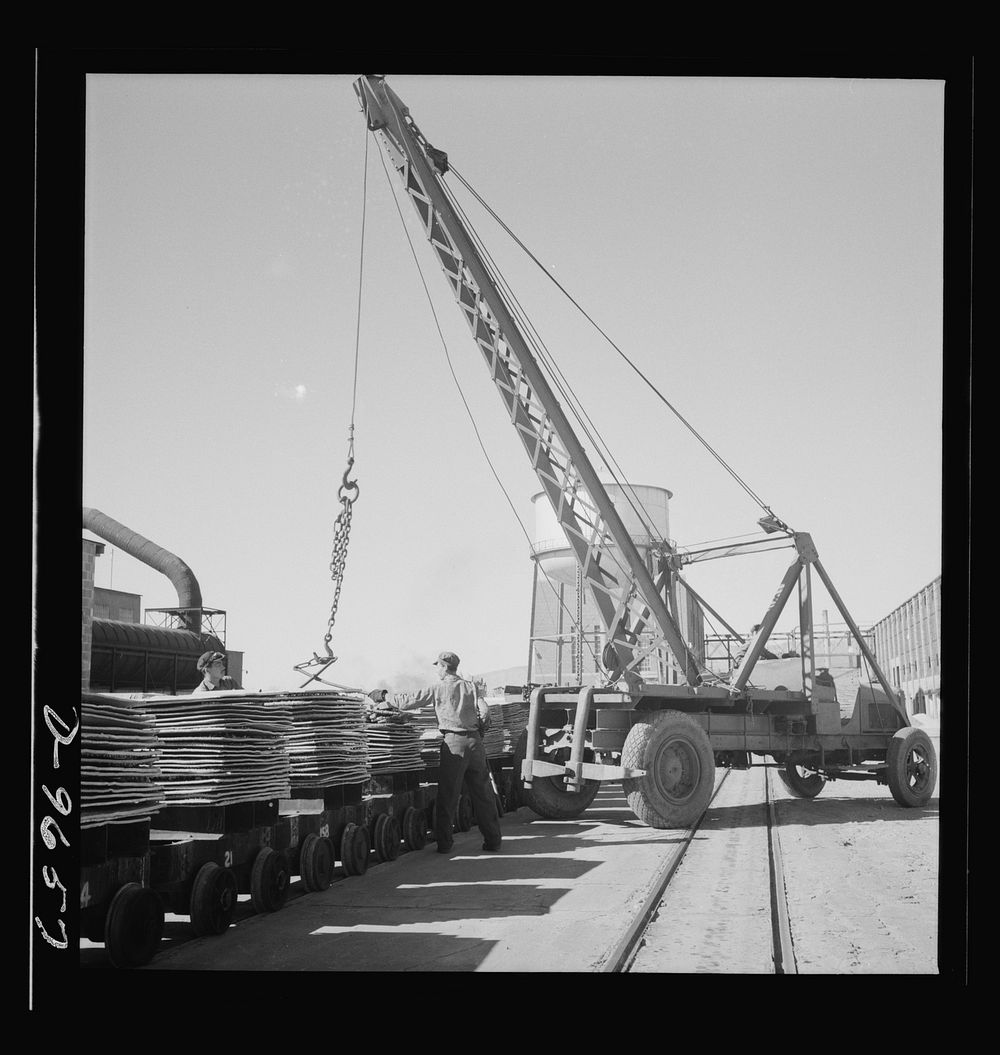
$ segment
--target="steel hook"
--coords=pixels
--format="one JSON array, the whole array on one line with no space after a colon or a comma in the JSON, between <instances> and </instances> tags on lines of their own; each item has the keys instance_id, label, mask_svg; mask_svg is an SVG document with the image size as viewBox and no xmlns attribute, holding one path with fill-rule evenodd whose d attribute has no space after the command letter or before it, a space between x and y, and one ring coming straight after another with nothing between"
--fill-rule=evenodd
<instances>
[{"instance_id":1,"label":"steel hook","mask_svg":"<svg viewBox=\"0 0 1000 1055\"><path fill-rule=\"evenodd\" d=\"M349 480L348 477L354 462L354 457L349 457L347 467L342 477L342 483L338 491L338 498L342 501L352 502L357 499L360 490L356 480ZM345 492L351 490L355 491L353 497L348 498Z\"/></svg>"}]
</instances>

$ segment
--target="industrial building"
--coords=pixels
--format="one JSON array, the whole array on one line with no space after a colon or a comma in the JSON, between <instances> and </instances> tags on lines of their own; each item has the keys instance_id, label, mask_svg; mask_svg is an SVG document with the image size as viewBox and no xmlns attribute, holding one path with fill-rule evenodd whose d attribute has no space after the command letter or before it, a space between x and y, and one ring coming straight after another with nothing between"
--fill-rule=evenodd
<instances>
[{"instance_id":1,"label":"industrial building","mask_svg":"<svg viewBox=\"0 0 1000 1055\"><path fill-rule=\"evenodd\" d=\"M878 622L872 628L876 656L890 682L901 691L909 714L924 714L931 718L940 718L941 692L941 577L939 576Z\"/></svg>"}]
</instances>

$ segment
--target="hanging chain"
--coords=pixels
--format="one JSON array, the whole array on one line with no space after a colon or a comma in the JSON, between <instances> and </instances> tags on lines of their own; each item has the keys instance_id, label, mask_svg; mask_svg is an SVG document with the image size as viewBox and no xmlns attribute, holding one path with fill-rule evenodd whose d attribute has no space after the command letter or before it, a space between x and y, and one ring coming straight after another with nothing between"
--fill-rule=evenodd
<instances>
[{"instance_id":1,"label":"hanging chain","mask_svg":"<svg viewBox=\"0 0 1000 1055\"><path fill-rule=\"evenodd\" d=\"M330 565L331 577L335 584L334 595L324 645L328 656L332 656L330 645L338 608L345 570L351 526L353 502L357 500L360 490L356 480L349 480L348 476L354 463L354 456L350 454L338 493L342 508L334 523L334 537ZM353 436L350 447L353 451Z\"/></svg>"},{"instance_id":2,"label":"hanging chain","mask_svg":"<svg viewBox=\"0 0 1000 1055\"><path fill-rule=\"evenodd\" d=\"M312 681L325 681L320 676L337 658L331 650L331 643L344 578L354 502L359 497L359 488L356 480L348 479L354 464L354 422L357 397L358 363L360 347L361 312L363 280L366 206L367 202L368 134L365 130L364 188L362 198L361 245L359 272L357 318L355 341L354 374L347 463L338 492L341 509L334 522L332 553L329 566L335 589L324 641L325 658L315 653L311 659L296 665L294 669L305 674L312 668L321 668L310 675L303 688Z\"/></svg>"}]
</instances>

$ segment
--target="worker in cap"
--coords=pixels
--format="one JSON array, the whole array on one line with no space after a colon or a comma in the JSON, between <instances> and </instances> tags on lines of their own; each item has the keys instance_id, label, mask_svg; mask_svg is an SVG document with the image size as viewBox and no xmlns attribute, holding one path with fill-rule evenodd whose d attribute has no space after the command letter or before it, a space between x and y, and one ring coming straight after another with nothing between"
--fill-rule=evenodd
<instances>
[{"instance_id":1,"label":"worker in cap","mask_svg":"<svg viewBox=\"0 0 1000 1055\"><path fill-rule=\"evenodd\" d=\"M203 676L203 680L194 688L193 693L199 693L223 690L240 689L241 687L234 679L225 674L226 655L221 652L211 650L202 654L197 661L197 669Z\"/></svg>"},{"instance_id":2,"label":"worker in cap","mask_svg":"<svg viewBox=\"0 0 1000 1055\"><path fill-rule=\"evenodd\" d=\"M457 672L460 660L454 652L442 650L434 662L438 675L438 682L412 693L394 694L389 704L386 689L369 692L370 698L382 707L405 710L433 704L442 737L437 798L434 813L436 848L438 853L449 853L453 845L453 825L464 782L468 783L477 824L484 839L482 850L489 852L499 852L502 839L496 800L482 736L489 722L489 708L484 699L485 686L480 682L460 677Z\"/></svg>"}]
</instances>

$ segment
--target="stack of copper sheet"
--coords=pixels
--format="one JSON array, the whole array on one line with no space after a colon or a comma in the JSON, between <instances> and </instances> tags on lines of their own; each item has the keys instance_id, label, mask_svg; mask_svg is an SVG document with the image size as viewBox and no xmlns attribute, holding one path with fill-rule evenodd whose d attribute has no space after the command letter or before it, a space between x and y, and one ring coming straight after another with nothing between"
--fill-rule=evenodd
<instances>
[{"instance_id":1,"label":"stack of copper sheet","mask_svg":"<svg viewBox=\"0 0 1000 1055\"><path fill-rule=\"evenodd\" d=\"M372 773L420 770L426 766L421 756L421 737L409 713L369 711L365 725L369 768Z\"/></svg>"},{"instance_id":2,"label":"stack of copper sheet","mask_svg":"<svg viewBox=\"0 0 1000 1055\"><path fill-rule=\"evenodd\" d=\"M288 704L273 696L232 690L179 696L146 696L136 702L152 718L162 743L160 768L167 806L196 805L225 805L290 796L290 767L288 746L293 727Z\"/></svg>"},{"instance_id":3,"label":"stack of copper sheet","mask_svg":"<svg viewBox=\"0 0 1000 1055\"><path fill-rule=\"evenodd\" d=\"M363 782L369 777L364 710L365 697L361 694L327 691L301 691L278 694L268 698L272 704L289 709L291 720L291 731L288 737L291 785L296 786L339 786Z\"/></svg>"},{"instance_id":4,"label":"stack of copper sheet","mask_svg":"<svg viewBox=\"0 0 1000 1055\"><path fill-rule=\"evenodd\" d=\"M489 707L490 717L490 726L484 737L484 744L488 758L493 758L512 755L520 737L527 724L528 708L521 702L508 702L501 698L486 697L486 701Z\"/></svg>"},{"instance_id":5,"label":"stack of copper sheet","mask_svg":"<svg viewBox=\"0 0 1000 1055\"><path fill-rule=\"evenodd\" d=\"M165 795L158 764L162 746L151 718L127 697L104 694L84 694L81 700L80 827L90 828L105 824L122 824L148 819L164 805Z\"/></svg>"}]
</instances>

